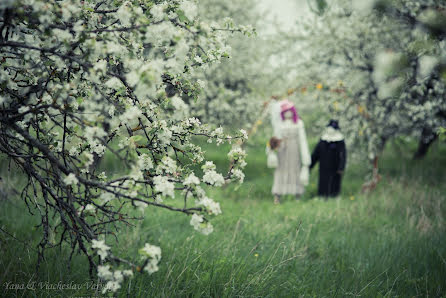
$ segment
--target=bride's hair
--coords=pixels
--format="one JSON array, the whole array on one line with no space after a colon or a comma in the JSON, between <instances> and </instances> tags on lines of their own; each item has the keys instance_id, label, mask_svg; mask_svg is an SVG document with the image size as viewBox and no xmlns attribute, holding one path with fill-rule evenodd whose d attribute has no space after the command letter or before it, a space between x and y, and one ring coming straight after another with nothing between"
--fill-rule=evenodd
<instances>
[{"instance_id":1,"label":"bride's hair","mask_svg":"<svg viewBox=\"0 0 446 298\"><path fill-rule=\"evenodd\" d=\"M292 114L292 119L294 123L297 123L298 119L299 119L296 108L293 106L286 109L283 109L281 112L281 116L282 120L285 120L285 115L287 112L291 112Z\"/></svg>"}]
</instances>

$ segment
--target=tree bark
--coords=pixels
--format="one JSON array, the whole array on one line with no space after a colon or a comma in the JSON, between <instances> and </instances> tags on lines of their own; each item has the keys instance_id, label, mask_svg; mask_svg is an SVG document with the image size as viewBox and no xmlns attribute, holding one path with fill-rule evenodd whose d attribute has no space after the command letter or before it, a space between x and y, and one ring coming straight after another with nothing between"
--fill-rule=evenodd
<instances>
[{"instance_id":1,"label":"tree bark","mask_svg":"<svg viewBox=\"0 0 446 298\"><path fill-rule=\"evenodd\" d=\"M431 145L437 140L438 136L435 132L428 128L423 128L419 142L417 151L415 153L413 157L413 159L423 159L426 155Z\"/></svg>"},{"instance_id":2,"label":"tree bark","mask_svg":"<svg viewBox=\"0 0 446 298\"><path fill-rule=\"evenodd\" d=\"M378 173L378 163L379 157L377 156L376 155L373 161L373 171L371 180L366 182L362 185L362 193L366 193L371 192L374 190L381 179L381 177Z\"/></svg>"}]
</instances>

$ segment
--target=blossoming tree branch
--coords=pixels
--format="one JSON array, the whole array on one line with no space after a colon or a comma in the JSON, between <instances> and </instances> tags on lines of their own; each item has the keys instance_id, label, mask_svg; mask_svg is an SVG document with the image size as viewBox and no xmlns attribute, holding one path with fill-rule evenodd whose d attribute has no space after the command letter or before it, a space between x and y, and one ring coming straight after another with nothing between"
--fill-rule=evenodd
<instances>
[{"instance_id":1,"label":"blossoming tree branch","mask_svg":"<svg viewBox=\"0 0 446 298\"><path fill-rule=\"evenodd\" d=\"M129 206L143 211L147 206L162 208L191 216L191 225L201 233L208 234L213 230L209 218L221 213L219 204L208 197L202 185L218 187L229 181L243 181L244 151L235 146L227 155L232 162L228 173L218 173L212 161L206 161L201 148L192 141L200 137L221 143L247 138L244 130L234 135L225 134L222 128L213 129L194 118L181 115L181 104L186 99L196 99L204 82L194 79L200 66L217 62L230 54L225 38L235 32L251 35L252 27L238 27L228 20L218 23L208 24L198 19L196 2L186 0L162 1L98 1L74 1L20 0L3 1L0 5L0 150L27 175L27 182L21 194L31 212L40 215L42 235L38 248L38 266L44 256L45 249L69 244L73 253L80 252L89 258L90 272L96 271L113 291L119 289L123 280L137 271L157 272L162 250L149 242L139 250L140 259L127 260L115 255L106 240L118 236L113 232L123 225L131 225L143 216L130 215ZM121 171L111 172L97 170L108 156ZM180 195L184 201L183 207L175 207L171 200ZM196 173L197 165L202 166L203 174Z\"/></svg>"}]
</instances>

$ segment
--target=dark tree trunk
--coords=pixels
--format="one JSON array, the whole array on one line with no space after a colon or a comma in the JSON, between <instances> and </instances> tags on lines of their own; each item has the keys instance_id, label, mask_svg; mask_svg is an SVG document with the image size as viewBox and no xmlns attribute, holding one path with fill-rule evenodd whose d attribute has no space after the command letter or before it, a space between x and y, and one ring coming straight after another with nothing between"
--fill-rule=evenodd
<instances>
[{"instance_id":1,"label":"dark tree trunk","mask_svg":"<svg viewBox=\"0 0 446 298\"><path fill-rule=\"evenodd\" d=\"M379 157L377 156L376 156L373 161L373 168L372 177L370 181L365 182L362 186L362 193L368 193L374 191L377 186L377 185L381 179L381 177L378 172L379 169L378 164Z\"/></svg>"},{"instance_id":2,"label":"dark tree trunk","mask_svg":"<svg viewBox=\"0 0 446 298\"><path fill-rule=\"evenodd\" d=\"M438 136L435 132L430 129L426 128L425 127L422 131L418 146L418 148L413 157L415 159L420 159L424 158L428 151L431 145L435 142L438 137Z\"/></svg>"}]
</instances>

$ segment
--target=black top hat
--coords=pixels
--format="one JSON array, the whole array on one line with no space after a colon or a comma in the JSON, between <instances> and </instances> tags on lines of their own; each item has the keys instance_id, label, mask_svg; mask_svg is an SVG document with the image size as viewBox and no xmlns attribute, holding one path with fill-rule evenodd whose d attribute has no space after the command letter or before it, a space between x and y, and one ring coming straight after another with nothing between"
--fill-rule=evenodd
<instances>
[{"instance_id":1,"label":"black top hat","mask_svg":"<svg viewBox=\"0 0 446 298\"><path fill-rule=\"evenodd\" d=\"M338 121L336 120L331 119L329 122L330 123L326 126L329 127L333 127L335 129L339 129L337 130L341 129L339 127Z\"/></svg>"}]
</instances>

